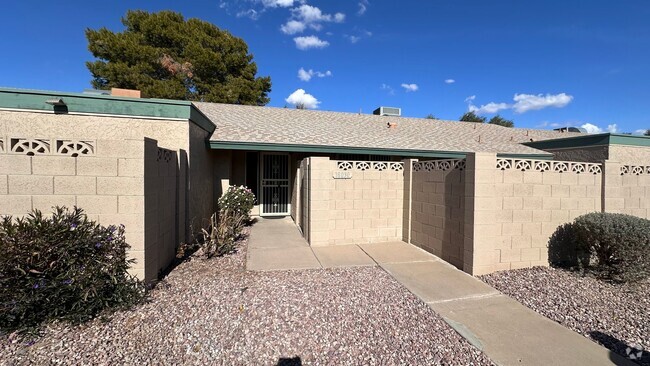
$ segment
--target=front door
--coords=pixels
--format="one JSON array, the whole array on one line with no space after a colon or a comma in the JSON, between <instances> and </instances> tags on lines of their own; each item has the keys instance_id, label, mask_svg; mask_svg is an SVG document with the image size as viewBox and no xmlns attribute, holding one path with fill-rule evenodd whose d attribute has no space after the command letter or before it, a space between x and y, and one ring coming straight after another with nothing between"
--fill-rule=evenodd
<instances>
[{"instance_id":1,"label":"front door","mask_svg":"<svg viewBox=\"0 0 650 366\"><path fill-rule=\"evenodd\" d=\"M261 216L284 216L289 214L290 207L289 202L289 154L279 154L263 153L261 168L262 172L261 176L262 180L261 184L260 211Z\"/></svg>"}]
</instances>

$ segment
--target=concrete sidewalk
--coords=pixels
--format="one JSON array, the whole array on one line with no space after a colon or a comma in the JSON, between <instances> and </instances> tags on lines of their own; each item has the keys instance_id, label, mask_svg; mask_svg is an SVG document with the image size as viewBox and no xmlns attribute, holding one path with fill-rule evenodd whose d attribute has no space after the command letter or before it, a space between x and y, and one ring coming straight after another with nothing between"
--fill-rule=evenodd
<instances>
[{"instance_id":1,"label":"concrete sidewalk","mask_svg":"<svg viewBox=\"0 0 650 366\"><path fill-rule=\"evenodd\" d=\"M291 219L259 219L250 233L247 270L278 270L379 265L441 316L468 341L484 352L496 363L502 365L636 365L584 337L531 310L479 280L459 270L435 256L412 245L402 242L351 245L310 248Z\"/></svg>"},{"instance_id":2,"label":"concrete sidewalk","mask_svg":"<svg viewBox=\"0 0 650 366\"><path fill-rule=\"evenodd\" d=\"M377 265L377 264L356 245L329 247L310 247L303 237L291 218L279 218L275 219L263 218L258 218L250 234L246 266L247 270L259 271L328 268Z\"/></svg>"}]
</instances>

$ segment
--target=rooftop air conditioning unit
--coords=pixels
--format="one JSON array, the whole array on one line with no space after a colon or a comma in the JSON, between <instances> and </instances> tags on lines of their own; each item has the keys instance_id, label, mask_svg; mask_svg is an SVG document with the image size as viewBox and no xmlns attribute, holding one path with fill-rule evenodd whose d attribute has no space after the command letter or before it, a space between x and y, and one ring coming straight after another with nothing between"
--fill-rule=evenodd
<instances>
[{"instance_id":1,"label":"rooftop air conditioning unit","mask_svg":"<svg viewBox=\"0 0 650 366\"><path fill-rule=\"evenodd\" d=\"M398 117L401 116L401 108L389 107L380 107L373 111L374 116L375 115L386 116L394 116Z\"/></svg>"}]
</instances>

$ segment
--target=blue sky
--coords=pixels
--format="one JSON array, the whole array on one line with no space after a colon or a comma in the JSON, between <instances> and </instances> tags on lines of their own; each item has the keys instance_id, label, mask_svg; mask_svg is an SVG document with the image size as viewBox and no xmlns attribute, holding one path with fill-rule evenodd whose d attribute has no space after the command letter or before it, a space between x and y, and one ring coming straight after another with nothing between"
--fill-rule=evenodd
<instances>
[{"instance_id":1,"label":"blue sky","mask_svg":"<svg viewBox=\"0 0 650 366\"><path fill-rule=\"evenodd\" d=\"M271 106L285 106L299 101L323 110L371 113L379 105L401 107L404 116L423 117L429 114L445 119L457 119L470 108L490 118L496 112L514 121L518 127L547 128L558 126L586 126L592 131L632 132L650 128L650 118L646 110L650 95L650 3L646 0L606 1L602 0L492 1L477 0L419 1L358 0L340 1L245 0L239 1L71 1L47 2L26 0L3 4L0 20L4 35L1 39L0 86L67 91L80 91L89 87L90 75L84 63L91 59L83 29L105 27L116 31L123 30L120 19L128 9L161 10L167 9L211 22L246 40L262 75L270 75L272 79Z\"/></svg>"}]
</instances>

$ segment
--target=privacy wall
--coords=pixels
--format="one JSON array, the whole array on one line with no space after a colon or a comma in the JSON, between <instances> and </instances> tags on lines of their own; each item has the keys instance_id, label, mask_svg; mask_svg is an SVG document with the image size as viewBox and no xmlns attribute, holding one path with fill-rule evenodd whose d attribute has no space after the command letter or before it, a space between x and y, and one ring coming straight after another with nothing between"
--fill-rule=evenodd
<instances>
[{"instance_id":1,"label":"privacy wall","mask_svg":"<svg viewBox=\"0 0 650 366\"><path fill-rule=\"evenodd\" d=\"M465 160L441 160L413 162L411 176L412 181L411 194L412 203L410 208L411 218L411 243L432 253L460 268L463 268L464 242L465 203Z\"/></svg>"},{"instance_id":2,"label":"privacy wall","mask_svg":"<svg viewBox=\"0 0 650 366\"><path fill-rule=\"evenodd\" d=\"M137 260L131 272L146 280L154 279L171 261L177 243L186 240L188 224L193 215L203 215L212 210L203 201L212 202L212 178L199 170L193 175L188 174L189 165L188 152L191 145L198 146L197 140L201 140L201 150L194 150L195 162L210 161L204 140L205 131L194 131L194 138L190 138L190 122L186 120L164 120L24 112L1 111L0 116L0 215L23 216L33 209L49 212L53 206L77 206L85 210L89 217L103 225L125 225L127 242L131 245L130 256Z\"/></svg>"},{"instance_id":3,"label":"privacy wall","mask_svg":"<svg viewBox=\"0 0 650 366\"><path fill-rule=\"evenodd\" d=\"M301 172L309 177L308 190L309 199L308 212L303 211L303 215L307 215L309 220L309 228L306 235L311 245L330 245L394 241L402 239L402 222L404 210L403 192L404 186L403 162L334 161L326 157L310 157L308 173L301 166Z\"/></svg>"},{"instance_id":4,"label":"privacy wall","mask_svg":"<svg viewBox=\"0 0 650 366\"><path fill-rule=\"evenodd\" d=\"M466 160L411 161L406 170L406 182L404 196L411 200L404 223L410 235L405 235L403 239L439 256L469 273L477 275L502 270L548 264L548 240L559 226L589 212L619 212L648 218L649 214L650 167L626 165L609 161L603 164L576 162L497 158L496 154L477 153L469 154Z\"/></svg>"}]
</instances>

